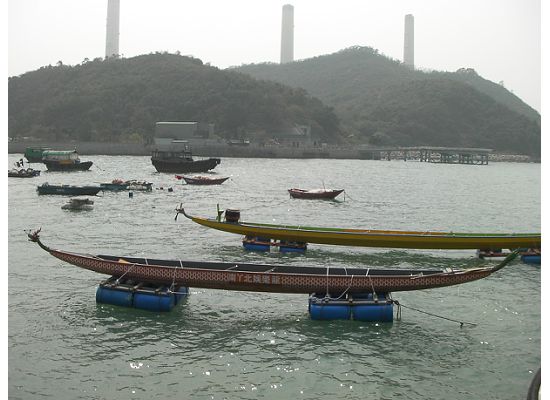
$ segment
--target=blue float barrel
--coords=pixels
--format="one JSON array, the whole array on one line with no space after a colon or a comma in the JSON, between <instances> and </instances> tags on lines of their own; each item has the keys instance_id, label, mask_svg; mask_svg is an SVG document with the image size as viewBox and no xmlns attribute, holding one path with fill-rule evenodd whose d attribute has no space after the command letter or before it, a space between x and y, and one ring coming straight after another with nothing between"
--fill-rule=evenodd
<instances>
[{"instance_id":1,"label":"blue float barrel","mask_svg":"<svg viewBox=\"0 0 550 400\"><path fill-rule=\"evenodd\" d=\"M147 310L156 312L171 311L175 304L175 298L176 296L172 293L151 293L141 292L137 291L134 295L134 300L133 305L135 308Z\"/></svg>"},{"instance_id":2,"label":"blue float barrel","mask_svg":"<svg viewBox=\"0 0 550 400\"><path fill-rule=\"evenodd\" d=\"M96 302L120 306L131 307L133 303L133 293L129 291L125 290L118 290L114 288L111 288L100 285L96 292Z\"/></svg>"},{"instance_id":3,"label":"blue float barrel","mask_svg":"<svg viewBox=\"0 0 550 400\"><path fill-rule=\"evenodd\" d=\"M351 306L345 301L336 301L319 296L310 296L309 301L309 311L311 319L316 320L330 320L343 319L347 320L351 318Z\"/></svg>"},{"instance_id":4,"label":"blue float barrel","mask_svg":"<svg viewBox=\"0 0 550 400\"><path fill-rule=\"evenodd\" d=\"M270 246L268 245L261 244L247 243L243 243L243 248L244 246L245 250L252 251L270 252Z\"/></svg>"},{"instance_id":5,"label":"blue float barrel","mask_svg":"<svg viewBox=\"0 0 550 400\"><path fill-rule=\"evenodd\" d=\"M353 300L357 302L352 306L352 316L354 320L373 322L393 322L393 303L387 301L387 297L385 293L378 293L376 297L371 293L367 293L365 294L353 294Z\"/></svg>"},{"instance_id":6,"label":"blue float barrel","mask_svg":"<svg viewBox=\"0 0 550 400\"><path fill-rule=\"evenodd\" d=\"M352 308L353 319L361 321L378 322L393 322L393 304L379 303L381 304L358 305L354 305Z\"/></svg>"},{"instance_id":7,"label":"blue float barrel","mask_svg":"<svg viewBox=\"0 0 550 400\"><path fill-rule=\"evenodd\" d=\"M522 255L521 257L521 261L525 262L523 263L537 264L541 265L541 255Z\"/></svg>"}]
</instances>

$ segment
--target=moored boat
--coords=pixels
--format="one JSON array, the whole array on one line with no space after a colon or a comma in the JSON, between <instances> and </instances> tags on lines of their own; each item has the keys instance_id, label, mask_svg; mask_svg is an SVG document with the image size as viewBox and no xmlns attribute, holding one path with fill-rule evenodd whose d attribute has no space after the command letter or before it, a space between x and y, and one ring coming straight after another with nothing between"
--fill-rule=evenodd
<instances>
[{"instance_id":1,"label":"moored boat","mask_svg":"<svg viewBox=\"0 0 550 400\"><path fill-rule=\"evenodd\" d=\"M185 173L206 172L216 167L222 161L218 158L212 158L195 160L189 150L175 151L163 151L157 150L152 152L151 160L153 165L158 172L181 173Z\"/></svg>"},{"instance_id":2,"label":"moored boat","mask_svg":"<svg viewBox=\"0 0 550 400\"><path fill-rule=\"evenodd\" d=\"M189 176L175 175L176 179L180 180L183 179L187 184L194 185L219 185L226 181L229 177L216 178L205 176Z\"/></svg>"},{"instance_id":3,"label":"moored boat","mask_svg":"<svg viewBox=\"0 0 550 400\"><path fill-rule=\"evenodd\" d=\"M516 257L518 253L513 253L498 265L492 266L483 266L467 269L457 269L447 268L440 270L383 269L274 265L261 264L208 262L154 259L106 255L92 255L52 249L41 243L38 230L28 234L29 239L53 256L70 264L99 273L138 281L169 285L177 285L201 288L280 293L362 293L408 291L435 288L460 284L484 278L501 269Z\"/></svg>"},{"instance_id":4,"label":"moored boat","mask_svg":"<svg viewBox=\"0 0 550 400\"><path fill-rule=\"evenodd\" d=\"M106 191L116 191L127 190L129 185L129 183L124 181L120 179L115 179L110 182L104 183L100 183L101 190Z\"/></svg>"},{"instance_id":5,"label":"moored boat","mask_svg":"<svg viewBox=\"0 0 550 400\"><path fill-rule=\"evenodd\" d=\"M94 201L91 200L86 198L82 199L76 198L71 198L68 203L64 204L61 208L67 210L80 211L93 209L93 207Z\"/></svg>"},{"instance_id":6,"label":"moored boat","mask_svg":"<svg viewBox=\"0 0 550 400\"><path fill-rule=\"evenodd\" d=\"M88 170L92 166L93 162L89 161L82 162L79 157L78 154L75 150L71 151L53 151L47 150L42 153L42 161L46 166L49 171L83 171Z\"/></svg>"},{"instance_id":7,"label":"moored boat","mask_svg":"<svg viewBox=\"0 0 550 400\"><path fill-rule=\"evenodd\" d=\"M51 185L46 182L41 185L37 187L38 195L67 195L71 196L86 195L95 196L102 188L98 186L86 186L64 185Z\"/></svg>"},{"instance_id":8,"label":"moored boat","mask_svg":"<svg viewBox=\"0 0 550 400\"><path fill-rule=\"evenodd\" d=\"M153 183L145 181L133 180L128 180L130 181L126 181L127 187L128 190L141 191L152 191L152 187Z\"/></svg>"},{"instance_id":9,"label":"moored boat","mask_svg":"<svg viewBox=\"0 0 550 400\"><path fill-rule=\"evenodd\" d=\"M214 229L242 235L300 242L335 245L392 248L435 249L498 249L541 248L541 233L463 233L428 231L424 232L416 231L407 231L356 229L316 227L266 224L240 221L240 212L233 210L229 218L226 211L225 222L221 218L211 219L189 216L181 206L175 212L181 213L196 223Z\"/></svg>"},{"instance_id":10,"label":"moored boat","mask_svg":"<svg viewBox=\"0 0 550 400\"><path fill-rule=\"evenodd\" d=\"M313 189L307 190L301 189L293 188L287 190L292 198L307 199L333 199L344 191L344 189Z\"/></svg>"},{"instance_id":11,"label":"moored boat","mask_svg":"<svg viewBox=\"0 0 550 400\"><path fill-rule=\"evenodd\" d=\"M8 177L25 178L29 178L37 176L39 176L41 172L40 170L35 170L31 168L25 168L17 169L13 169L8 171Z\"/></svg>"}]
</instances>

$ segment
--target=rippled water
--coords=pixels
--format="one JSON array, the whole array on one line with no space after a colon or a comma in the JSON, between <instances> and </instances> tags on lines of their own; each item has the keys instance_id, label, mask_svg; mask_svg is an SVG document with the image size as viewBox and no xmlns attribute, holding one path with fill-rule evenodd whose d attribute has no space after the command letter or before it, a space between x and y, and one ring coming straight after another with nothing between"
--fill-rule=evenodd
<instances>
[{"instance_id":1,"label":"rippled water","mask_svg":"<svg viewBox=\"0 0 550 400\"><path fill-rule=\"evenodd\" d=\"M279 264L418 268L465 267L480 264L473 251L424 251L371 249L310 245L306 255L256 254L243 251L238 235L209 230L180 216L176 222L174 208L182 202L189 213L214 217L217 203L223 208L239 208L243 219L250 221L364 228L494 232L540 232L540 164L493 163L488 166L441 165L396 161L223 159L215 175L232 177L221 186L201 187L183 185L170 174L157 174L147 157L89 156L95 164L89 172L61 173L44 172L35 179L9 179L9 396L14 399L54 398L63 399L139 399L162 398L227 399L335 398L348 399L516 399L525 397L534 372L540 367L540 267L516 262L487 279L453 287L393 294L404 306L402 320L381 324L352 321L311 321L307 311L307 296L191 289L191 295L171 312L161 314L94 303L96 287L103 276L60 262L26 240L23 230L42 227L42 240L51 247L89 253L216 261L245 261ZM95 184L117 178L150 180L156 188L150 193L106 193L96 198L93 211L73 212L60 209L67 199L59 196L37 196L36 186L42 183ZM323 186L347 190L339 201L313 201L290 199L286 191L290 187L314 188ZM477 324L463 326L416 310ZM9 167L22 155L8 155Z\"/></svg>"}]
</instances>

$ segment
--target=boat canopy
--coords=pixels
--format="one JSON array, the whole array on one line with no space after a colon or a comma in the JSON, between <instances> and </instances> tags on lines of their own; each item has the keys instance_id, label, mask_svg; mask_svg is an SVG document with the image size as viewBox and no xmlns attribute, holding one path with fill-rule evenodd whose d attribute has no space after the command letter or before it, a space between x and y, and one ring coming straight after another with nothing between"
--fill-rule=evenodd
<instances>
[{"instance_id":1,"label":"boat canopy","mask_svg":"<svg viewBox=\"0 0 550 400\"><path fill-rule=\"evenodd\" d=\"M44 159L50 161L73 160L78 160L79 158L78 154L76 150L68 151L53 151L47 150L42 153L43 160Z\"/></svg>"}]
</instances>

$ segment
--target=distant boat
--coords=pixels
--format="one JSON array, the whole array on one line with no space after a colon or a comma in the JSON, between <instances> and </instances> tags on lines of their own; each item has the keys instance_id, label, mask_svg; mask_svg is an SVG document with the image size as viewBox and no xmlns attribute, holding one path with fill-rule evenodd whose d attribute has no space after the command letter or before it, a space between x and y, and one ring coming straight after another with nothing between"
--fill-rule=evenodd
<instances>
[{"instance_id":1,"label":"distant boat","mask_svg":"<svg viewBox=\"0 0 550 400\"><path fill-rule=\"evenodd\" d=\"M84 186L62 185L51 185L47 183L43 183L43 184L37 187L38 195L69 195L71 196L84 195L94 196L101 190L101 186Z\"/></svg>"},{"instance_id":2,"label":"distant boat","mask_svg":"<svg viewBox=\"0 0 550 400\"><path fill-rule=\"evenodd\" d=\"M174 175L179 180L183 179L187 184L194 185L219 185L226 181L230 177L214 178L206 176L188 176Z\"/></svg>"},{"instance_id":3,"label":"distant boat","mask_svg":"<svg viewBox=\"0 0 550 400\"><path fill-rule=\"evenodd\" d=\"M42 161L46 166L49 171L81 171L88 170L94 162L88 161L82 163L76 151L77 150L69 151L53 151L47 150L42 153Z\"/></svg>"},{"instance_id":4,"label":"distant boat","mask_svg":"<svg viewBox=\"0 0 550 400\"><path fill-rule=\"evenodd\" d=\"M127 190L129 185L129 183L124 181L120 179L115 179L111 182L107 183L100 183L101 190L106 191L116 191Z\"/></svg>"},{"instance_id":5,"label":"distant boat","mask_svg":"<svg viewBox=\"0 0 550 400\"><path fill-rule=\"evenodd\" d=\"M188 150L176 151L153 151L151 159L153 165L158 172L181 173L206 172L214 168L222 161L218 158L211 158L198 160L194 160L190 151Z\"/></svg>"},{"instance_id":6,"label":"distant boat","mask_svg":"<svg viewBox=\"0 0 550 400\"><path fill-rule=\"evenodd\" d=\"M82 199L75 198L71 198L68 203L65 204L61 207L62 209L79 211L84 210L89 210L93 209L93 207L94 201L91 200L86 198Z\"/></svg>"},{"instance_id":7,"label":"distant boat","mask_svg":"<svg viewBox=\"0 0 550 400\"><path fill-rule=\"evenodd\" d=\"M153 183L144 181L132 180L128 180L130 181L126 181L127 187L128 190L145 191L152 191L152 187Z\"/></svg>"},{"instance_id":8,"label":"distant boat","mask_svg":"<svg viewBox=\"0 0 550 400\"><path fill-rule=\"evenodd\" d=\"M35 170L31 168L24 169L17 169L13 169L8 171L8 177L25 178L29 178L37 176L39 176L41 171L39 170Z\"/></svg>"},{"instance_id":9,"label":"distant boat","mask_svg":"<svg viewBox=\"0 0 550 400\"><path fill-rule=\"evenodd\" d=\"M24 156L30 164L31 163L38 163L42 162L43 151L51 150L51 149L47 147L29 147L25 149Z\"/></svg>"},{"instance_id":10,"label":"distant boat","mask_svg":"<svg viewBox=\"0 0 550 400\"><path fill-rule=\"evenodd\" d=\"M307 199L333 199L344 191L344 189L315 189L307 190L301 189L293 188L287 190L292 198Z\"/></svg>"}]
</instances>

